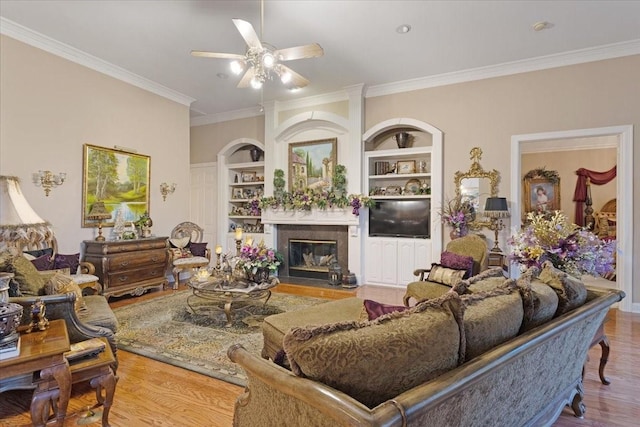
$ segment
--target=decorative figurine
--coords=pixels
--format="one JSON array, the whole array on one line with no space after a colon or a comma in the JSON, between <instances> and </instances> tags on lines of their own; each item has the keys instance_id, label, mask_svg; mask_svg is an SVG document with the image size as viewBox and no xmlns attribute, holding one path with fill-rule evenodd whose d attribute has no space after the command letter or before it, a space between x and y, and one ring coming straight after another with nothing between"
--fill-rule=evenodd
<instances>
[{"instance_id":1,"label":"decorative figurine","mask_svg":"<svg viewBox=\"0 0 640 427\"><path fill-rule=\"evenodd\" d=\"M28 333L32 331L37 328L37 330L43 331L47 329L49 325L49 321L45 318L46 312L46 307L43 301L38 297L35 302L31 306L31 317L32 319L28 327L25 332Z\"/></svg>"}]
</instances>

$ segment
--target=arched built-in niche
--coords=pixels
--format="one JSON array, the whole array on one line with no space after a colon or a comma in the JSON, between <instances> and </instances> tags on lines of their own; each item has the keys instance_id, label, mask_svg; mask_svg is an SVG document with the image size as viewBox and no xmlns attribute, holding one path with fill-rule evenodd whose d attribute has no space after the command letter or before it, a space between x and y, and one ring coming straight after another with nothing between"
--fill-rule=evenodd
<instances>
[{"instance_id":1,"label":"arched built-in niche","mask_svg":"<svg viewBox=\"0 0 640 427\"><path fill-rule=\"evenodd\" d=\"M533 142L538 143L551 140L566 141L576 138L584 138L597 136L618 135L617 175L617 199L625 202L618 203L618 228L623 231L617 234L617 269L616 274L618 288L624 291L627 296L621 301L620 306L623 311L640 311L640 303L634 303L633 286L633 208L634 204L633 183L633 126L628 125L576 130L548 132L532 134L514 135L511 139L511 194L512 212L521 212L522 189L521 152L522 146ZM512 230L520 230L521 220L519 215L511 215L511 222Z\"/></svg>"}]
</instances>

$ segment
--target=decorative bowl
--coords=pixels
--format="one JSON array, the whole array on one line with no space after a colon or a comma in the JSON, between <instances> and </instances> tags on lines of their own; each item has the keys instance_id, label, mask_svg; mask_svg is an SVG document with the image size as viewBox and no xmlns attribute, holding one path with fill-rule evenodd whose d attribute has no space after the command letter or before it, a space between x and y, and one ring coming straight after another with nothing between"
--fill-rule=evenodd
<instances>
[{"instance_id":1,"label":"decorative bowl","mask_svg":"<svg viewBox=\"0 0 640 427\"><path fill-rule=\"evenodd\" d=\"M0 342L6 337L16 332L17 329L21 322L23 308L20 304L12 303L8 303L0 303Z\"/></svg>"}]
</instances>

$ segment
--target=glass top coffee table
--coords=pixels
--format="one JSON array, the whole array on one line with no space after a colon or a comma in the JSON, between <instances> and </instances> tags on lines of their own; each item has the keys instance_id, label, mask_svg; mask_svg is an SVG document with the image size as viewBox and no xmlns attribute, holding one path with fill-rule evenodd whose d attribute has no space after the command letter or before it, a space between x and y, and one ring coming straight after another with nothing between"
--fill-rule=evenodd
<instances>
[{"instance_id":1,"label":"glass top coffee table","mask_svg":"<svg viewBox=\"0 0 640 427\"><path fill-rule=\"evenodd\" d=\"M194 314L198 309L192 305L192 301L198 298L211 301L215 307L222 305L227 321L225 327L232 327L233 315L233 309L232 304L236 302L258 300L264 298L263 307L267 303L271 296L271 290L280 283L276 277L270 277L268 281L259 284L242 279L233 278L228 281L216 276L211 276L205 280L193 278L187 282L188 287L192 289L192 294L187 299L187 304Z\"/></svg>"}]
</instances>

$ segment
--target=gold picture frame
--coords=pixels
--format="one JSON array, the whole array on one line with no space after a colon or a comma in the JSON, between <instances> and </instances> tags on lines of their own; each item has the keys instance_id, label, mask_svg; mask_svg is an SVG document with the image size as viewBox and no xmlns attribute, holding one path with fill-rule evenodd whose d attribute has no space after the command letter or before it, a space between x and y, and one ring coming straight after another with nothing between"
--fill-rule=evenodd
<instances>
[{"instance_id":1,"label":"gold picture frame","mask_svg":"<svg viewBox=\"0 0 640 427\"><path fill-rule=\"evenodd\" d=\"M410 174L415 173L416 169L416 164L415 160L412 160L408 161L398 161L396 165L396 172L399 174Z\"/></svg>"},{"instance_id":2,"label":"gold picture frame","mask_svg":"<svg viewBox=\"0 0 640 427\"><path fill-rule=\"evenodd\" d=\"M244 183L256 182L257 181L256 176L257 175L256 171L242 171L241 174L241 182Z\"/></svg>"},{"instance_id":3,"label":"gold picture frame","mask_svg":"<svg viewBox=\"0 0 640 427\"><path fill-rule=\"evenodd\" d=\"M524 211L525 215L530 212L543 213L552 212L557 210L561 210L560 187L560 180L551 180L544 177L537 176L533 178L526 178L524 181Z\"/></svg>"},{"instance_id":4,"label":"gold picture frame","mask_svg":"<svg viewBox=\"0 0 640 427\"><path fill-rule=\"evenodd\" d=\"M332 185L332 180L334 168L337 164L337 138L325 139L289 144L289 187L290 191L302 191L308 188L331 190Z\"/></svg>"},{"instance_id":5,"label":"gold picture frame","mask_svg":"<svg viewBox=\"0 0 640 427\"><path fill-rule=\"evenodd\" d=\"M87 219L93 205L97 201L103 201L108 211L112 213L112 218L102 223L103 226L110 227L114 226L115 212L120 210L126 223L138 220L145 212L149 213L150 199L149 187L150 179L150 156L88 144L83 144L83 155L82 198L81 227L86 228L95 227L96 223Z\"/></svg>"}]
</instances>

